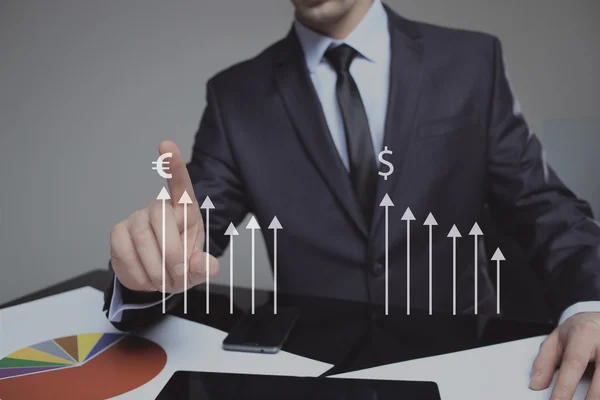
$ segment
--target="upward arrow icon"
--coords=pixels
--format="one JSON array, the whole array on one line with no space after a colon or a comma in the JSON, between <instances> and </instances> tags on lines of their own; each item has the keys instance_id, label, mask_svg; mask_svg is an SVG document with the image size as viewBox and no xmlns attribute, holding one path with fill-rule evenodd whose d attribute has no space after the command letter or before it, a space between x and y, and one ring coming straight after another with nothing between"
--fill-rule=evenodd
<instances>
[{"instance_id":1,"label":"upward arrow icon","mask_svg":"<svg viewBox=\"0 0 600 400\"><path fill-rule=\"evenodd\" d=\"M268 228L268 229L273 230L274 239L274 243L273 247L274 251L274 259L273 263L274 267L274 314L277 314L277 291L278 273L277 240L277 231L282 229L282 225L276 216L275 216L272 221Z\"/></svg>"},{"instance_id":2,"label":"upward arrow icon","mask_svg":"<svg viewBox=\"0 0 600 400\"><path fill-rule=\"evenodd\" d=\"M389 309L389 207L393 207L394 205L388 194L386 193L379 206L385 207L385 315L388 315Z\"/></svg>"},{"instance_id":3,"label":"upward arrow icon","mask_svg":"<svg viewBox=\"0 0 600 400\"><path fill-rule=\"evenodd\" d=\"M457 286L456 279L456 248L457 238L462 237L456 226L454 224L447 236L453 239L453 315L456 315L456 284Z\"/></svg>"},{"instance_id":4,"label":"upward arrow icon","mask_svg":"<svg viewBox=\"0 0 600 400\"><path fill-rule=\"evenodd\" d=\"M410 281L411 277L410 262L411 261L410 256L410 221L414 221L415 218L410 208L407 208L401 219L406 221L407 225L407 247L406 251L407 257L407 290L406 289L407 297L407 315L410 315Z\"/></svg>"},{"instance_id":5,"label":"upward arrow icon","mask_svg":"<svg viewBox=\"0 0 600 400\"><path fill-rule=\"evenodd\" d=\"M200 208L205 210L206 219L205 224L205 244L206 250L205 255L206 285L206 314L210 314L210 297L209 293L210 283L210 264L209 260L210 238L209 234L210 230L210 210L216 208L208 195L200 207Z\"/></svg>"},{"instance_id":6,"label":"upward arrow icon","mask_svg":"<svg viewBox=\"0 0 600 400\"><path fill-rule=\"evenodd\" d=\"M190 197L185 190L182 196L179 201L179 204L183 204L184 208L184 231L183 235L184 241L184 271L183 275L184 285L184 314L187 314L187 287L189 266L188 265L188 234L187 230L188 226L188 205L193 203Z\"/></svg>"},{"instance_id":7,"label":"upward arrow icon","mask_svg":"<svg viewBox=\"0 0 600 400\"><path fill-rule=\"evenodd\" d=\"M497 265L497 314L501 314L500 305L500 263L501 261L505 261L505 258L503 254L500 249L498 247L491 259L492 261L496 261Z\"/></svg>"},{"instance_id":8,"label":"upward arrow icon","mask_svg":"<svg viewBox=\"0 0 600 400\"><path fill-rule=\"evenodd\" d=\"M251 313L255 315L255 231L261 228L253 215L245 228L251 230L251 271Z\"/></svg>"},{"instance_id":9,"label":"upward arrow icon","mask_svg":"<svg viewBox=\"0 0 600 400\"><path fill-rule=\"evenodd\" d=\"M426 219L424 223L425 226L429 226L429 315L432 315L432 307L433 309L432 300L432 278L433 274L432 267L432 227L439 225L431 212Z\"/></svg>"},{"instance_id":10,"label":"upward arrow icon","mask_svg":"<svg viewBox=\"0 0 600 400\"><path fill-rule=\"evenodd\" d=\"M476 221L468 235L474 236L474 314L477 315L478 313L478 271L479 273L478 264L478 236L483 235L483 233Z\"/></svg>"},{"instance_id":11,"label":"upward arrow icon","mask_svg":"<svg viewBox=\"0 0 600 400\"><path fill-rule=\"evenodd\" d=\"M164 186L157 197L157 200L161 200L162 204L162 229L161 227L162 239L162 313L165 314L166 312L166 200L170 200L171 198L168 192Z\"/></svg>"},{"instance_id":12,"label":"upward arrow icon","mask_svg":"<svg viewBox=\"0 0 600 400\"><path fill-rule=\"evenodd\" d=\"M234 277L233 279L234 269L234 236L240 235L239 234L234 225L231 222L224 235L230 236L230 247L229 251L230 255L230 314L233 314L234 305L233 298L233 285Z\"/></svg>"}]
</instances>

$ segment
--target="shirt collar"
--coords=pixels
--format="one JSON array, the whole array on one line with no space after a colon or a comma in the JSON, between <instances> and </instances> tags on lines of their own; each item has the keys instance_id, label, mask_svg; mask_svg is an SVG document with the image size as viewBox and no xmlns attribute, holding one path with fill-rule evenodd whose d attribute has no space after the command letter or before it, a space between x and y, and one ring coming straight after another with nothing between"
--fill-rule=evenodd
<instances>
[{"instance_id":1,"label":"shirt collar","mask_svg":"<svg viewBox=\"0 0 600 400\"><path fill-rule=\"evenodd\" d=\"M352 47L363 57L375 63L380 63L386 61L386 52L389 52L389 35L387 14L382 4L381 0L374 0L370 8L361 21L349 35L343 40L339 41L314 31L297 20L294 23L294 28L299 40L305 56L306 65L310 72L313 72L322 60L324 54L329 47L338 45L344 43Z\"/></svg>"}]
</instances>

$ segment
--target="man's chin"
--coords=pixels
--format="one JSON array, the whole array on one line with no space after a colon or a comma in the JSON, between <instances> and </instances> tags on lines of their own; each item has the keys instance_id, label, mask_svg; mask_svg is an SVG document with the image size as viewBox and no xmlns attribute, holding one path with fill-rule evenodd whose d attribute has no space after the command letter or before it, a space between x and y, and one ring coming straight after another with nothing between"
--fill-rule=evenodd
<instances>
[{"instance_id":1,"label":"man's chin","mask_svg":"<svg viewBox=\"0 0 600 400\"><path fill-rule=\"evenodd\" d=\"M298 7L296 11L302 20L307 22L311 25L321 25L331 23L336 21L344 15L344 10L340 9L339 5L335 1L323 0L312 0L302 5L302 7Z\"/></svg>"},{"instance_id":2,"label":"man's chin","mask_svg":"<svg viewBox=\"0 0 600 400\"><path fill-rule=\"evenodd\" d=\"M319 7L323 5L328 2L330 1L328 0L303 0L299 3L301 3L301 8L308 9Z\"/></svg>"}]
</instances>

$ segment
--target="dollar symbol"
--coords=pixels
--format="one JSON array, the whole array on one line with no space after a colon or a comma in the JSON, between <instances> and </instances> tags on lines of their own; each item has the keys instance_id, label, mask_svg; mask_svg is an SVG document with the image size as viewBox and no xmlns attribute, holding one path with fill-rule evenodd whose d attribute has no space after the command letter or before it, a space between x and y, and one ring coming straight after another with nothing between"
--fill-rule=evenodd
<instances>
[{"instance_id":1,"label":"dollar symbol","mask_svg":"<svg viewBox=\"0 0 600 400\"><path fill-rule=\"evenodd\" d=\"M384 177L384 180L387 180L390 175L394 172L394 167L391 162L388 161L384 159L384 155L387 154L393 154L393 153L390 149L389 151L387 145L383 148L385 149L380 152L378 157L381 164L384 164L389 167L389 171L385 172L379 171L378 173L379 175Z\"/></svg>"}]
</instances>

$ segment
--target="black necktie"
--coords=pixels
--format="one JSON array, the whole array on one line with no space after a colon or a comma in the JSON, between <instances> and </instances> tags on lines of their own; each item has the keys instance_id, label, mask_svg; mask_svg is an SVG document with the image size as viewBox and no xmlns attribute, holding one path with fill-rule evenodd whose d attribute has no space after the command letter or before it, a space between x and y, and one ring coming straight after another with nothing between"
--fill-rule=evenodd
<instances>
[{"instance_id":1,"label":"black necktie","mask_svg":"<svg viewBox=\"0 0 600 400\"><path fill-rule=\"evenodd\" d=\"M325 57L337 74L336 90L337 98L343 120L348 151L350 168L350 177L368 226L370 225L374 209L374 205L376 186L377 167L368 120L358 88L349 71L350 66L356 54L356 50L345 44L327 50Z\"/></svg>"}]
</instances>

